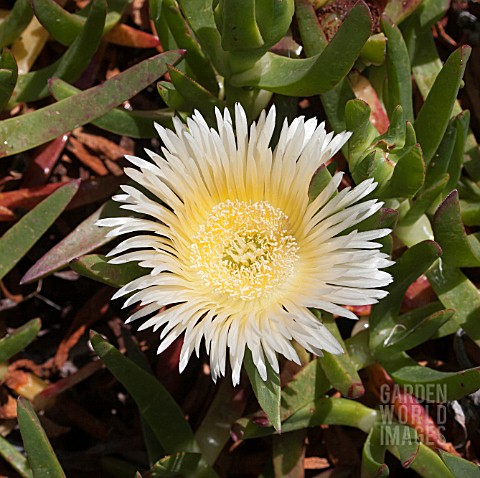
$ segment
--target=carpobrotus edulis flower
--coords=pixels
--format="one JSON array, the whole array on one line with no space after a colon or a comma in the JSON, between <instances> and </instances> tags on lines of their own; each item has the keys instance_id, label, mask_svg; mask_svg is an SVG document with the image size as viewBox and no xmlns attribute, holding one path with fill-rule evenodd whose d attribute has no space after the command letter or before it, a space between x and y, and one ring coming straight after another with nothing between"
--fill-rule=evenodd
<instances>
[{"instance_id":1,"label":"carpobrotus edulis flower","mask_svg":"<svg viewBox=\"0 0 480 478\"><path fill-rule=\"evenodd\" d=\"M235 107L235 127L228 111L217 111L217 129L210 129L198 111L184 124L178 119L174 120L175 132L156 125L163 144L162 156L147 150L152 162L134 157L126 158L140 169L127 168L125 173L143 189L122 186L123 194L114 197L124 208L144 214L146 218L110 218L99 221L99 225L113 227L108 235L134 234L110 252L112 264L138 260L147 273L121 288L114 297L131 294L124 306L139 302L143 307L130 317L129 322L152 315L140 328L161 329L159 353L166 349L178 336L185 334L179 365L182 372L194 350L198 355L203 340L209 357L213 379L225 375L227 351L230 357L233 383L238 384L245 350L248 346L261 378L267 378L266 360L278 372L277 352L298 363L298 356L291 342L295 341L309 351L321 356L323 350L336 354L342 353L342 347L308 308L317 308L344 317L357 318L342 305L370 305L387 294L379 288L391 282L391 275L379 269L392 265L387 256L379 251L380 244L372 241L388 234L388 229L344 233L377 211L383 204L374 199L361 202L377 185L369 179L352 189L346 188L336 194L343 174L337 173L313 202L308 197L309 184L316 170L337 152L349 138L350 133L327 134L324 125L298 117L289 125L285 121L276 149L269 147L275 123L275 112L273 108L248 129L246 117L241 105Z\"/></svg>"}]
</instances>

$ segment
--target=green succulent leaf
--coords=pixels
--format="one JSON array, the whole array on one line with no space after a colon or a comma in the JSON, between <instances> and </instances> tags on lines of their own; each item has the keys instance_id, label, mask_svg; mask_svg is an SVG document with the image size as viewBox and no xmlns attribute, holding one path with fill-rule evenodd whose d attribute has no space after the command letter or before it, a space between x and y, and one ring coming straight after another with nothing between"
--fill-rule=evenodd
<instances>
[{"instance_id":1,"label":"green succulent leaf","mask_svg":"<svg viewBox=\"0 0 480 478\"><path fill-rule=\"evenodd\" d=\"M442 303L447 308L456 310L453 318L459 327L463 328L466 331L470 338L480 345L480 325L478 319L480 312L480 294L476 286L464 275L460 269L450 266L442 261L438 261L426 274L429 282Z\"/></svg>"},{"instance_id":2,"label":"green succulent leaf","mask_svg":"<svg viewBox=\"0 0 480 478\"><path fill-rule=\"evenodd\" d=\"M409 198L414 196L424 183L425 173L425 167L421 149L417 144L407 149L400 156L396 164L390 179L380 186L376 194L380 198Z\"/></svg>"},{"instance_id":3,"label":"green succulent leaf","mask_svg":"<svg viewBox=\"0 0 480 478\"><path fill-rule=\"evenodd\" d=\"M17 450L17 448L10 443L7 439L0 435L0 456L23 478L33 478L32 472L27 460L25 456Z\"/></svg>"},{"instance_id":4,"label":"green succulent leaf","mask_svg":"<svg viewBox=\"0 0 480 478\"><path fill-rule=\"evenodd\" d=\"M18 76L18 68L15 59L8 49L4 49L1 54L0 59L0 112L3 111L11 96L16 84Z\"/></svg>"},{"instance_id":5,"label":"green succulent leaf","mask_svg":"<svg viewBox=\"0 0 480 478\"><path fill-rule=\"evenodd\" d=\"M114 108L104 115L92 121L92 124L97 127L121 136L125 136L135 138L150 138L157 137L157 133L154 126L155 121L165 127L172 127L173 112L169 109L155 110L137 110L129 111L119 107ZM53 97L58 101L71 97L83 91L69 84L58 78L55 78L49 82L50 91Z\"/></svg>"},{"instance_id":6,"label":"green succulent leaf","mask_svg":"<svg viewBox=\"0 0 480 478\"><path fill-rule=\"evenodd\" d=\"M29 0L17 0L14 4L12 9L8 15L0 25L0 49L11 44L18 38L28 25L32 18L33 14Z\"/></svg>"},{"instance_id":7,"label":"green succulent leaf","mask_svg":"<svg viewBox=\"0 0 480 478\"><path fill-rule=\"evenodd\" d=\"M149 478L166 478L175 477L177 478L182 477L186 478L192 476L196 476L195 473L201 458L201 454L197 453L190 453L180 452L164 457L153 465L148 474Z\"/></svg>"},{"instance_id":8,"label":"green succulent leaf","mask_svg":"<svg viewBox=\"0 0 480 478\"><path fill-rule=\"evenodd\" d=\"M442 390L442 395L437 397L438 401L446 401L457 400L477 390L480 386L480 367L473 368L456 372L444 372L421 366L406 354L402 353L389 356L383 356L382 363L386 370L396 383L406 386L407 385L412 386L415 391L416 396L421 399L428 400L431 398L426 391L430 387L436 386L438 390Z\"/></svg>"},{"instance_id":9,"label":"green succulent leaf","mask_svg":"<svg viewBox=\"0 0 480 478\"><path fill-rule=\"evenodd\" d=\"M447 264L458 267L476 267L480 265L480 244L476 235L467 235L462 222L459 202L458 193L455 189L445 199L436 212L432 223L436 241L438 242L443 251L442 260Z\"/></svg>"},{"instance_id":10,"label":"green succulent leaf","mask_svg":"<svg viewBox=\"0 0 480 478\"><path fill-rule=\"evenodd\" d=\"M266 361L267 371L267 381L262 379L253 361L252 354L250 350L246 348L245 353L244 364L253 390L261 407L276 430L280 431L281 427L280 408L281 392L280 379L279 374L272 369L267 359Z\"/></svg>"},{"instance_id":11,"label":"green succulent leaf","mask_svg":"<svg viewBox=\"0 0 480 478\"><path fill-rule=\"evenodd\" d=\"M27 73L19 76L15 89L12 94L11 102L26 102L38 100L48 96L49 92L48 85L48 80L53 77L57 77L62 78L66 81L75 81L89 64L91 59L97 50L101 40L106 14L106 0L94 0L87 20L84 27L68 49L61 58L51 65L36 71Z\"/></svg>"},{"instance_id":12,"label":"green succulent leaf","mask_svg":"<svg viewBox=\"0 0 480 478\"><path fill-rule=\"evenodd\" d=\"M377 422L371 429L367 436L366 440L363 447L362 456L362 463L361 474L362 478L380 478L389 476L389 469L385 462L386 445L382 444L382 428L383 424Z\"/></svg>"},{"instance_id":13,"label":"green succulent leaf","mask_svg":"<svg viewBox=\"0 0 480 478\"><path fill-rule=\"evenodd\" d=\"M176 0L150 0L150 6L153 13L152 17L163 44L166 34L163 30L168 30L174 36L175 46L172 48L182 48L188 51L186 61L195 79L205 88L214 94L218 93L218 82L213 68L183 16L178 4ZM203 13L198 10L197 15ZM210 4L210 12L212 11Z\"/></svg>"},{"instance_id":14,"label":"green succulent leaf","mask_svg":"<svg viewBox=\"0 0 480 478\"><path fill-rule=\"evenodd\" d=\"M120 288L130 282L137 278L147 274L149 271L141 267L135 262L131 262L123 264L109 264L107 256L95 254L89 254L73 260L70 264L71 268L80 275L87 277L96 281L104 283L113 287Z\"/></svg>"},{"instance_id":15,"label":"green succulent leaf","mask_svg":"<svg viewBox=\"0 0 480 478\"><path fill-rule=\"evenodd\" d=\"M31 2L35 15L40 22L55 40L66 46L71 45L81 33L87 20L82 16L78 14L68 12L53 0L31 0ZM102 35L109 31L120 21L121 17L132 0L108 0L108 12L103 26L98 28ZM90 12L92 7L89 5L88 9L81 13L86 13Z\"/></svg>"},{"instance_id":16,"label":"green succulent leaf","mask_svg":"<svg viewBox=\"0 0 480 478\"><path fill-rule=\"evenodd\" d=\"M387 96L388 100L387 105L387 111L390 115L398 105L401 105L403 110L403 119L412 122L413 118L412 90L411 85L411 71L409 55L404 40L400 31L397 26L385 17L381 19L381 28L387 38L387 59L386 63L388 80L387 84L388 92Z\"/></svg>"},{"instance_id":17,"label":"green succulent leaf","mask_svg":"<svg viewBox=\"0 0 480 478\"><path fill-rule=\"evenodd\" d=\"M452 473L455 478L462 478L466 477L473 478L480 478L480 470L478 466L471 462L454 455L441 450L439 450L440 457L448 468Z\"/></svg>"},{"instance_id":18,"label":"green succulent leaf","mask_svg":"<svg viewBox=\"0 0 480 478\"><path fill-rule=\"evenodd\" d=\"M0 157L12 155L32 148L55 138L79 126L90 122L102 116L155 81L166 72L166 64L173 64L181 59L183 53L174 51L154 56L145 60L99 85L56 103L18 117L8 119L0 122L0 136L9 139L0 144Z\"/></svg>"},{"instance_id":19,"label":"green succulent leaf","mask_svg":"<svg viewBox=\"0 0 480 478\"><path fill-rule=\"evenodd\" d=\"M468 58L469 58L471 50L469 46L463 46L451 54L437 77L416 119L414 124L418 142L421 144L426 164L430 162L442 139L446 130L451 116Z\"/></svg>"},{"instance_id":20,"label":"green succulent leaf","mask_svg":"<svg viewBox=\"0 0 480 478\"><path fill-rule=\"evenodd\" d=\"M423 273L431 266L441 253L439 246L434 241L425 241L408 249L392 267L387 270L393 275L393 283L386 288L390 294L373 307L370 318L370 347L375 356L380 357L388 356L389 352L385 345L385 341L387 341L397 324L396 318L400 310L401 303L408 287Z\"/></svg>"},{"instance_id":21,"label":"green succulent leaf","mask_svg":"<svg viewBox=\"0 0 480 478\"><path fill-rule=\"evenodd\" d=\"M122 354L112 345L96 333L92 333L90 340L95 351L110 371L128 391L132 396L139 408L141 414L151 427L162 446L168 453L172 453L184 451L198 453L199 449L189 425L185 419L181 409L162 384L151 375ZM153 407L152 404L161 404L161 407L157 406Z\"/></svg>"},{"instance_id":22,"label":"green succulent leaf","mask_svg":"<svg viewBox=\"0 0 480 478\"><path fill-rule=\"evenodd\" d=\"M410 321L410 323L403 323L399 317L397 328L392 331L393 332L385 343L385 348L392 354L403 351L409 350L427 341L434 335L441 326L451 319L455 311L451 310L441 310L422 318L417 322Z\"/></svg>"},{"instance_id":23,"label":"green succulent leaf","mask_svg":"<svg viewBox=\"0 0 480 478\"><path fill-rule=\"evenodd\" d=\"M328 91L344 78L351 69L363 46L370 35L371 17L368 8L362 0L353 8L336 34L327 47L318 55L305 59L293 59L281 56L268 52L249 70L232 76L229 81L236 86L250 86L290 96L310 96Z\"/></svg>"},{"instance_id":24,"label":"green succulent leaf","mask_svg":"<svg viewBox=\"0 0 480 478\"><path fill-rule=\"evenodd\" d=\"M0 279L4 277L21 259L50 227L63 211L78 190L79 185L79 181L74 181L55 191L28 213L6 232L0 239Z\"/></svg>"},{"instance_id":25,"label":"green succulent leaf","mask_svg":"<svg viewBox=\"0 0 480 478\"><path fill-rule=\"evenodd\" d=\"M361 100L355 99L347 102L345 108L346 129L352 132L352 135L348 142L348 158L349 168L353 176L357 183L359 182L356 178L357 174L356 170L361 161L365 158L366 151L368 150L378 135L377 131L370 122L370 116L371 110L368 104Z\"/></svg>"},{"instance_id":26,"label":"green succulent leaf","mask_svg":"<svg viewBox=\"0 0 480 478\"><path fill-rule=\"evenodd\" d=\"M23 441L24 446L28 457L28 461L32 470L33 478L66 478L66 477L48 439L32 406L28 401L20 397L17 405L19 426Z\"/></svg>"},{"instance_id":27,"label":"green succulent leaf","mask_svg":"<svg viewBox=\"0 0 480 478\"><path fill-rule=\"evenodd\" d=\"M410 208L403 218L399 222L400 225L405 227L412 226L431 206L444 190L450 178L449 174L445 173L439 177L435 182L431 183L429 187L423 189L416 195Z\"/></svg>"},{"instance_id":28,"label":"green succulent leaf","mask_svg":"<svg viewBox=\"0 0 480 478\"><path fill-rule=\"evenodd\" d=\"M319 357L318 360L326 376L329 383L345 397L355 399L363 395L365 391L362 381L357 372L355 366L347 353L336 355L325 352L323 357ZM346 349L335 321L332 317L327 314L323 314L323 318L317 310L311 310L321 319L324 326L333 334L344 350Z\"/></svg>"},{"instance_id":29,"label":"green succulent leaf","mask_svg":"<svg viewBox=\"0 0 480 478\"><path fill-rule=\"evenodd\" d=\"M6 361L28 346L36 338L41 327L41 323L40 319L33 319L15 330L5 337L0 340L0 363Z\"/></svg>"},{"instance_id":30,"label":"green succulent leaf","mask_svg":"<svg viewBox=\"0 0 480 478\"><path fill-rule=\"evenodd\" d=\"M212 120L214 117L214 108L217 107L222 110L225 106L225 104L213 95L201 85L194 80L190 78L178 69L169 65L168 68L171 80L176 90L191 107L200 110L204 116L209 116Z\"/></svg>"}]
</instances>

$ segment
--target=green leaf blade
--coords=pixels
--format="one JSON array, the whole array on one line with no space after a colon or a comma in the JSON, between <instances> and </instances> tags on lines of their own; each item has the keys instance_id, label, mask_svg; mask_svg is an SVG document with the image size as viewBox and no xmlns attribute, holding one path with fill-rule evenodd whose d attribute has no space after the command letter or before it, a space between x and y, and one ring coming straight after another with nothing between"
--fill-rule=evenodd
<instances>
[{"instance_id":1,"label":"green leaf blade","mask_svg":"<svg viewBox=\"0 0 480 478\"><path fill-rule=\"evenodd\" d=\"M30 113L0 122L0 136L9 139L0 144L0 157L8 156L22 152L49 141L84 124L91 122L103 115L151 84L166 72L166 65L178 62L184 53L174 51L154 56L145 60L99 85L73 96Z\"/></svg>"},{"instance_id":2,"label":"green leaf blade","mask_svg":"<svg viewBox=\"0 0 480 478\"><path fill-rule=\"evenodd\" d=\"M18 418L20 430L30 466L33 474L33 478L67 478L58 460L31 404L23 398L19 398L18 403Z\"/></svg>"},{"instance_id":3,"label":"green leaf blade","mask_svg":"<svg viewBox=\"0 0 480 478\"><path fill-rule=\"evenodd\" d=\"M40 238L54 222L63 211L78 190L79 185L79 181L73 181L57 190L44 200L6 232L0 239L0 279L4 277L20 260Z\"/></svg>"}]
</instances>

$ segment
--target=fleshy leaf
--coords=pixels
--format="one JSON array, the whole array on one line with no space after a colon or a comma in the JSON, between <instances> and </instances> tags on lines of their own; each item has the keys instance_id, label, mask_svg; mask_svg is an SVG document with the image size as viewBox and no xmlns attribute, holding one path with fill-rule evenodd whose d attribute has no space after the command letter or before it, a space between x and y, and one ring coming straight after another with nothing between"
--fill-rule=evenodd
<instances>
[{"instance_id":1,"label":"fleshy leaf","mask_svg":"<svg viewBox=\"0 0 480 478\"><path fill-rule=\"evenodd\" d=\"M17 450L17 448L13 445L6 439L2 436L0 436L0 455L19 475L23 478L33 478L32 472L27 460L25 456Z\"/></svg>"},{"instance_id":2,"label":"fleshy leaf","mask_svg":"<svg viewBox=\"0 0 480 478\"><path fill-rule=\"evenodd\" d=\"M69 13L53 0L31 0L32 5L36 16L40 22L52 36L56 40L64 45L68 46L72 44L81 32L85 24L86 20L80 15ZM124 11L131 2L128 0L108 0L108 13L106 17L104 26L99 29L102 35L111 30L120 19Z\"/></svg>"},{"instance_id":3,"label":"fleshy leaf","mask_svg":"<svg viewBox=\"0 0 480 478\"><path fill-rule=\"evenodd\" d=\"M33 319L15 330L5 337L0 340L0 363L6 361L28 346L36 337L41 327L41 323L40 319Z\"/></svg>"},{"instance_id":4,"label":"fleshy leaf","mask_svg":"<svg viewBox=\"0 0 480 478\"><path fill-rule=\"evenodd\" d=\"M84 27L64 55L53 64L34 72L30 72L19 76L15 89L11 97L10 103L19 102L28 102L37 100L48 96L48 80L53 77L57 77L62 78L66 81L75 81L89 64L92 57L95 53L100 43L106 15L106 4L105 0L95 0L92 4L89 15Z\"/></svg>"},{"instance_id":5,"label":"fleshy leaf","mask_svg":"<svg viewBox=\"0 0 480 478\"><path fill-rule=\"evenodd\" d=\"M79 181L74 181L60 188L44 200L7 231L0 239L0 279L4 277L20 260L40 238L54 222L62 212L78 190L79 185Z\"/></svg>"},{"instance_id":6,"label":"fleshy leaf","mask_svg":"<svg viewBox=\"0 0 480 478\"><path fill-rule=\"evenodd\" d=\"M354 365L350 359L348 353L338 355L334 355L324 351L324 356L318 358L319 362L322 367L327 379L335 389L339 391L344 397L355 399L363 395L365 391L362 381L357 372ZM323 314L322 321L324 326L333 334L345 351L345 346L335 321L332 317L327 314ZM320 316L319 312L313 310L316 316Z\"/></svg>"},{"instance_id":7,"label":"fleshy leaf","mask_svg":"<svg viewBox=\"0 0 480 478\"><path fill-rule=\"evenodd\" d=\"M0 113L4 109L9 100L17 82L18 74L18 68L15 59L9 50L4 49L1 54L0 59Z\"/></svg>"},{"instance_id":8,"label":"fleshy leaf","mask_svg":"<svg viewBox=\"0 0 480 478\"><path fill-rule=\"evenodd\" d=\"M17 0L9 14L0 25L0 48L7 46L17 39L27 26L32 18L33 14L29 0Z\"/></svg>"},{"instance_id":9,"label":"fleshy leaf","mask_svg":"<svg viewBox=\"0 0 480 478\"><path fill-rule=\"evenodd\" d=\"M461 83L466 64L471 52L471 48L467 46L463 46L451 54L437 77L414 123L417 139L421 146L426 164L430 161L439 145L447 128Z\"/></svg>"},{"instance_id":10,"label":"fleshy leaf","mask_svg":"<svg viewBox=\"0 0 480 478\"><path fill-rule=\"evenodd\" d=\"M377 356L381 356L390 355L385 346L385 342L396 326L396 317L400 309L401 303L408 287L423 273L428 269L441 253L439 246L434 241L425 241L408 249L392 267L388 269L389 273L393 275L393 282L386 288L390 294L373 307L370 319L370 346L373 353Z\"/></svg>"},{"instance_id":11,"label":"fleshy leaf","mask_svg":"<svg viewBox=\"0 0 480 478\"><path fill-rule=\"evenodd\" d=\"M94 254L90 254L81 257L70 262L70 267L76 272L91 279L104 283L113 287L120 288L131 281L148 273L148 269L144 269L134 262L116 265L108 263L108 258L102 255Z\"/></svg>"},{"instance_id":12,"label":"fleshy leaf","mask_svg":"<svg viewBox=\"0 0 480 478\"><path fill-rule=\"evenodd\" d=\"M381 27L387 38L387 59L386 63L388 78L387 86L388 90L388 97L387 109L390 115L398 105L402 106L404 120L413 121L413 114L410 61L407 49L403 38L400 31L397 26L384 17L381 21Z\"/></svg>"},{"instance_id":13,"label":"fleshy leaf","mask_svg":"<svg viewBox=\"0 0 480 478\"><path fill-rule=\"evenodd\" d=\"M0 122L0 136L8 139L0 143L0 157L12 155L27 150L51 140L77 127L90 122L102 116L155 81L166 72L166 64L173 64L180 59L183 53L174 51L155 56L145 60L99 85L64 100L18 117L8 119Z\"/></svg>"},{"instance_id":14,"label":"fleshy leaf","mask_svg":"<svg viewBox=\"0 0 480 478\"><path fill-rule=\"evenodd\" d=\"M458 193L455 189L447 197L440 206L435 214L433 221L433 229L436 239L443 251L442 260L449 265L459 267L478 267L480 264L480 244L478 238L474 235L467 235L463 226L460 211Z\"/></svg>"},{"instance_id":15,"label":"fleshy leaf","mask_svg":"<svg viewBox=\"0 0 480 478\"><path fill-rule=\"evenodd\" d=\"M360 1L351 11L329 44L321 54L305 59L293 59L273 54L269 52L258 61L253 68L233 76L229 79L234 86L250 86L267 90L273 92L293 96L310 96L326 92L334 87L351 69L363 46L370 35L371 19L369 10L364 2Z\"/></svg>"},{"instance_id":16,"label":"fleshy leaf","mask_svg":"<svg viewBox=\"0 0 480 478\"><path fill-rule=\"evenodd\" d=\"M471 462L454 455L441 450L439 450L440 456L445 464L452 473L455 478L480 478L480 470L478 466Z\"/></svg>"},{"instance_id":17,"label":"fleshy leaf","mask_svg":"<svg viewBox=\"0 0 480 478\"><path fill-rule=\"evenodd\" d=\"M26 273L20 281L21 284L29 283L42 278L68 265L70 261L87 254L111 241L113 239L106 237L108 229L95 225L96 221L102 218L124 216L126 211L120 209L117 202L110 200L88 217L69 234L37 261Z\"/></svg>"},{"instance_id":18,"label":"fleshy leaf","mask_svg":"<svg viewBox=\"0 0 480 478\"><path fill-rule=\"evenodd\" d=\"M128 391L136 402L141 414L149 424L164 449L169 453L173 453L181 451L198 453L199 449L189 425L185 419L181 409L162 384L151 375L122 354L112 345L96 333L92 333L90 341L95 351L110 371ZM153 408L152 404L162 404Z\"/></svg>"},{"instance_id":19,"label":"fleshy leaf","mask_svg":"<svg viewBox=\"0 0 480 478\"><path fill-rule=\"evenodd\" d=\"M114 108L104 115L92 121L92 124L97 127L121 136L126 136L134 138L152 138L158 135L154 126L155 121L165 127L172 127L173 112L170 110L137 110L129 111L120 107ZM67 83L60 79L56 78L49 82L51 95L58 101L71 97L83 91Z\"/></svg>"},{"instance_id":20,"label":"fleshy leaf","mask_svg":"<svg viewBox=\"0 0 480 478\"><path fill-rule=\"evenodd\" d=\"M462 272L459 268L453 267L439 260L426 274L429 281L432 287L442 303L445 307L456 310L453 319L458 325L466 331L470 338L480 345L480 323L478 319L480 312L480 293L477 288Z\"/></svg>"},{"instance_id":21,"label":"fleshy leaf","mask_svg":"<svg viewBox=\"0 0 480 478\"><path fill-rule=\"evenodd\" d=\"M23 443L28 457L28 461L32 470L34 478L66 478L66 477L46 435L32 406L27 400L20 397L18 400L18 418L20 431L23 439Z\"/></svg>"},{"instance_id":22,"label":"fleshy leaf","mask_svg":"<svg viewBox=\"0 0 480 478\"><path fill-rule=\"evenodd\" d=\"M480 388L480 367L473 368L456 372L446 372L435 370L431 368L418 365L416 361L411 359L406 353L382 357L382 364L395 382L401 385L410 385L414 388L417 398L429 400L426 390L428 386L434 386L438 390L442 390L442 396L436 397L440 401L446 401L457 400L469 394L474 392Z\"/></svg>"},{"instance_id":23,"label":"fleshy leaf","mask_svg":"<svg viewBox=\"0 0 480 478\"><path fill-rule=\"evenodd\" d=\"M382 435L381 428L384 424L376 423L371 429L364 443L362 454L362 465L361 474L362 478L381 478L389 476L389 469L385 462L386 445L382 444Z\"/></svg>"},{"instance_id":24,"label":"fleshy leaf","mask_svg":"<svg viewBox=\"0 0 480 478\"><path fill-rule=\"evenodd\" d=\"M183 48L189 52L185 60L197 81L215 95L218 91L218 83L212 66L195 37L192 33L184 18L176 0L150 0L150 9L152 13L152 19L161 38L163 43L162 35L166 34L161 30L169 30L175 39L176 48ZM195 8L200 7L195 13L197 18L209 14L213 16L212 11L212 5L208 5L208 10L202 10L201 6L190 1L191 7Z\"/></svg>"},{"instance_id":25,"label":"fleshy leaf","mask_svg":"<svg viewBox=\"0 0 480 478\"><path fill-rule=\"evenodd\" d=\"M262 409L266 414L270 422L278 432L281 427L280 412L280 408L281 390L279 374L272 369L267 359L266 361L267 373L267 379L264 381L261 377L253 361L250 350L247 348L245 351L244 365L250 380L251 385L259 403Z\"/></svg>"}]
</instances>

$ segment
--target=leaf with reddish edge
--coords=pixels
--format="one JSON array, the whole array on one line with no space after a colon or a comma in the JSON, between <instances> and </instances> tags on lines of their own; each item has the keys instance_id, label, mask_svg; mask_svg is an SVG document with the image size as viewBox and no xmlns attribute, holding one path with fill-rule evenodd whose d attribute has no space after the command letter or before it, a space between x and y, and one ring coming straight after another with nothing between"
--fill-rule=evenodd
<instances>
[{"instance_id":1,"label":"leaf with reddish edge","mask_svg":"<svg viewBox=\"0 0 480 478\"><path fill-rule=\"evenodd\" d=\"M383 444L381 428L382 424L377 422L370 431L364 444L362 455L362 467L361 474L362 478L381 478L389 476L389 467L384 463L385 459L386 445Z\"/></svg>"},{"instance_id":2,"label":"leaf with reddish edge","mask_svg":"<svg viewBox=\"0 0 480 478\"><path fill-rule=\"evenodd\" d=\"M357 73L352 73L349 77L352 89L357 99L362 100L368 104L371 109L370 114L370 122L381 135L387 132L390 124L390 122L384 107L381 102L375 90L367 78Z\"/></svg>"},{"instance_id":3,"label":"leaf with reddish edge","mask_svg":"<svg viewBox=\"0 0 480 478\"><path fill-rule=\"evenodd\" d=\"M160 43L159 38L147 32L137 29L125 24L118 24L104 36L104 41L105 40L113 44L123 46L135 48L156 48Z\"/></svg>"},{"instance_id":4,"label":"leaf with reddish edge","mask_svg":"<svg viewBox=\"0 0 480 478\"><path fill-rule=\"evenodd\" d=\"M436 424L427 411L412 394L395 384L387 372L380 364L377 363L372 365L368 368L369 376L371 382L377 395L379 396L382 403L392 405L393 410L402 423L410 426L415 429L418 434L419 439L427 445L435 444L438 448L449 451L454 447L445 441ZM428 402L433 402L432 397L426 397Z\"/></svg>"},{"instance_id":5,"label":"leaf with reddish edge","mask_svg":"<svg viewBox=\"0 0 480 478\"><path fill-rule=\"evenodd\" d=\"M35 152L33 158L23 176L21 188L28 188L42 185L46 182L60 157L69 138L69 132L53 140L44 147Z\"/></svg>"},{"instance_id":6,"label":"leaf with reddish edge","mask_svg":"<svg viewBox=\"0 0 480 478\"><path fill-rule=\"evenodd\" d=\"M462 222L458 195L458 191L454 189L445 199L436 212L432 224L435 238L443 250L442 260L451 266L460 267L478 267L480 264L480 243L475 235L467 235Z\"/></svg>"},{"instance_id":7,"label":"leaf with reddish edge","mask_svg":"<svg viewBox=\"0 0 480 478\"><path fill-rule=\"evenodd\" d=\"M0 238L0 278L3 278L24 256L55 221L63 211L74 195L77 191L79 186L79 181L73 181L53 193L40 204L26 215Z\"/></svg>"},{"instance_id":8,"label":"leaf with reddish edge","mask_svg":"<svg viewBox=\"0 0 480 478\"><path fill-rule=\"evenodd\" d=\"M29 283L44 277L68 265L71 260L84 255L111 241L112 238L106 238L107 228L96 226L95 224L99 218L124 216L125 212L119 208L118 204L114 201L110 200L102 206L78 226L67 236L55 246L30 268L20 281L21 284Z\"/></svg>"},{"instance_id":9,"label":"leaf with reddish edge","mask_svg":"<svg viewBox=\"0 0 480 478\"><path fill-rule=\"evenodd\" d=\"M154 56L134 66L99 85L53 104L24 115L8 119L0 122L0 136L9 139L0 143L0 157L8 156L25 151L51 140L81 125L91 122L132 97L155 81L165 73L167 64L175 64L183 57L184 51L178 50Z\"/></svg>"}]
</instances>

